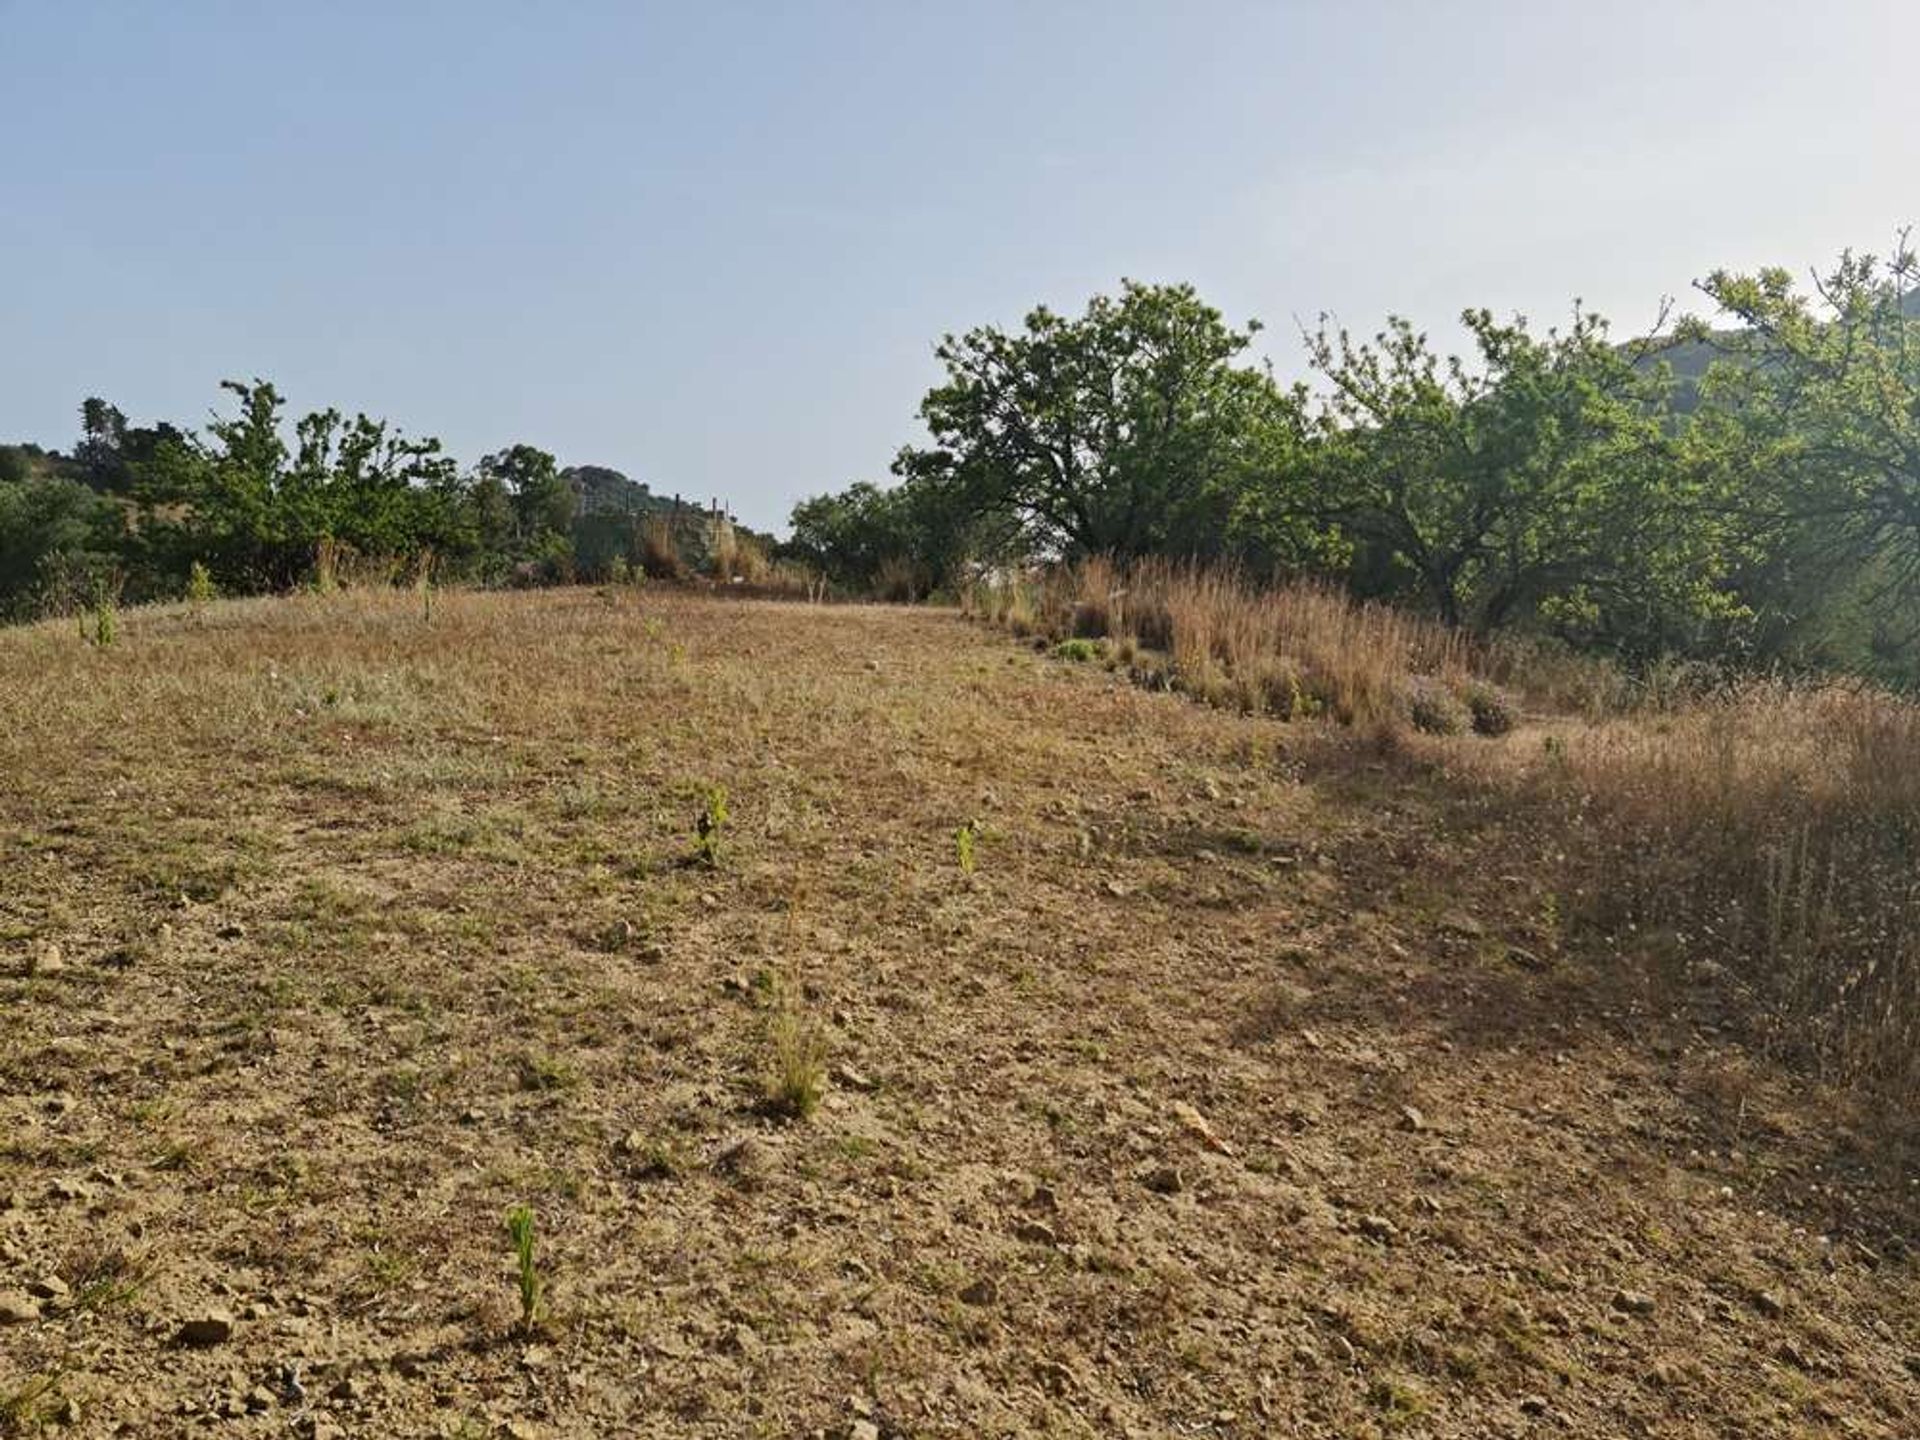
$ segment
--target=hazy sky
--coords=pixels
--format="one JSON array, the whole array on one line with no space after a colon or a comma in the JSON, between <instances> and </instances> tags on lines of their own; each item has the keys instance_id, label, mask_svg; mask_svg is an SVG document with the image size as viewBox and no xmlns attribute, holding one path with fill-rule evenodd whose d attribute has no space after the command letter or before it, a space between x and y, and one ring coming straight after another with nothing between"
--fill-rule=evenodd
<instances>
[{"instance_id":1,"label":"hazy sky","mask_svg":"<svg viewBox=\"0 0 1920 1440\"><path fill-rule=\"evenodd\" d=\"M223 376L272 378L295 408L363 409L442 438L462 461L519 439L692 496L723 495L751 524L777 524L797 496L883 475L935 373L929 348L942 331L1018 319L1034 301L1072 309L1122 277L1192 281L1232 318L1268 321L1263 344L1285 374L1298 370L1295 318L1326 310L1369 330L1391 309L1441 332L1468 303L1556 320L1577 293L1629 331L1714 265L1812 264L1850 245L1884 249L1897 224L1920 218L1920 3L1656 0L1356 3L695 3L222 4L1 0L0 438L71 444L81 398L100 393L136 419L204 420Z\"/></svg>"}]
</instances>

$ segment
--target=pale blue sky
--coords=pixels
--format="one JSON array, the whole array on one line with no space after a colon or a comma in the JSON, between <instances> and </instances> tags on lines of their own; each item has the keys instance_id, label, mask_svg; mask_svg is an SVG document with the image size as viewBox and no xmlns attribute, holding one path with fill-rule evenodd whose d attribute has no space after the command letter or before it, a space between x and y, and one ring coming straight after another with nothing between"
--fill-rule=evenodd
<instances>
[{"instance_id":1,"label":"pale blue sky","mask_svg":"<svg viewBox=\"0 0 1920 1440\"><path fill-rule=\"evenodd\" d=\"M1263 347L1289 376L1298 368L1294 320L1327 309L1368 330L1394 309L1439 332L1468 303L1556 319L1577 293L1630 329L1713 265L1817 262L1846 245L1883 249L1897 224L1920 217L1920 5L1865 0L1566 3L1091 3L277 4L0 0L5 119L0 121L0 438L71 444L81 398L100 393L138 419L204 420L223 376L273 378L299 411L334 403L440 436L462 460L520 439L693 496L725 495L752 524L781 523L795 497L883 475L935 370L928 352L941 331L1016 319L1037 300L1072 309L1122 277L1192 281L1233 318L1268 321Z\"/></svg>"}]
</instances>

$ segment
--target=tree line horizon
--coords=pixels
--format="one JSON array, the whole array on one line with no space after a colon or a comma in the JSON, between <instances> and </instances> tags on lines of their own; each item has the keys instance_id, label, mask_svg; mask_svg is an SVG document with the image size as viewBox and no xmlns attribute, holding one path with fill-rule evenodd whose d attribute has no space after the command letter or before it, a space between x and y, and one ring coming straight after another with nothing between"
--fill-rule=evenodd
<instances>
[{"instance_id":1,"label":"tree line horizon","mask_svg":"<svg viewBox=\"0 0 1920 1440\"><path fill-rule=\"evenodd\" d=\"M1463 311L1469 356L1443 355L1403 317L1362 338L1323 319L1307 339L1307 376L1286 383L1247 354L1259 322L1235 328L1189 285L1125 281L1074 316L1036 306L1018 327L983 326L943 337L933 352L945 375L918 407L928 440L897 452L890 486L866 482L797 503L780 557L806 565L844 594L906 599L956 591L982 572L1095 556L1229 565L1259 581L1319 579L1478 634L1514 628L1632 662L1676 654L1733 664L1854 672L1906 687L1920 678L1920 270L1904 234L1885 257L1849 252L1802 290L1786 270L1715 271L1695 287L1712 308L1624 344L1577 302L1569 324L1536 333L1524 318ZM136 601L182 594L196 565L229 594L286 589L307 581L324 546L395 559L430 554L439 577L483 583L602 579L641 560L640 520L666 502L603 466L560 470L549 451L515 444L464 469L433 440L329 408L284 425L285 400L268 381L222 382L238 414L216 417L201 434L166 422L134 427L107 401L88 399L72 455L0 445L0 617L29 619L108 586ZM585 486L619 483L623 516L576 513Z\"/></svg>"}]
</instances>

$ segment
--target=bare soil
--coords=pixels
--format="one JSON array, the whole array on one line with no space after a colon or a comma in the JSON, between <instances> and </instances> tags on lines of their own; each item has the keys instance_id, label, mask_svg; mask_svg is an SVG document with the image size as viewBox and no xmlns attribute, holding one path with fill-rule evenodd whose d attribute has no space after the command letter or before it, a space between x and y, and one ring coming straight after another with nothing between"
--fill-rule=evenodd
<instances>
[{"instance_id":1,"label":"bare soil","mask_svg":"<svg viewBox=\"0 0 1920 1440\"><path fill-rule=\"evenodd\" d=\"M1322 726L1240 718L1021 648L938 610L825 608L585 590L496 596L353 594L132 613L104 651L53 625L0 635L0 1434L243 1436L954 1435L1911 1436L1920 1432L1920 1309L1911 1167L1872 1115L1745 1050L1709 991L1679 993L1658 955L1584 948L1552 836L1533 833L1447 764L1454 741L1379 751ZM803 1119L767 1102L780 1019L824 1042L824 1101ZM523 1334L504 1214L534 1208L545 1316ZM710 786L727 792L717 866L691 858ZM978 831L970 874L955 836Z\"/></svg>"}]
</instances>

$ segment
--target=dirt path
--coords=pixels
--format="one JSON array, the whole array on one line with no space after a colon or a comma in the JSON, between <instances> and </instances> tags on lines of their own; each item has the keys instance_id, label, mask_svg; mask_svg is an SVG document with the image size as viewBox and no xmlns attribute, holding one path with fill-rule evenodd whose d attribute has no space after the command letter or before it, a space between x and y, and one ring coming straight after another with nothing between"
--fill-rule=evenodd
<instances>
[{"instance_id":1,"label":"dirt path","mask_svg":"<svg viewBox=\"0 0 1920 1440\"><path fill-rule=\"evenodd\" d=\"M1373 760L1316 732L1216 713L1013 647L946 614L566 594L444 597L428 626L409 597L353 596L132 615L115 650L88 651L65 628L0 633L0 1084L0 1348L0 1434L46 1422L83 1435L1911 1435L1920 1429L1920 1318L1908 1177L1889 1174L1834 1103L1744 1057L1699 1008L1676 1015L1626 956L1607 969L1561 954L1550 845L1418 762ZM761 1104L771 1018L782 1007L825 1037L828 1091L811 1119L782 1122ZM550 1318L521 1339L503 1213L534 1206ZM706 786L728 791L720 868L683 864ZM177 1342L193 1319L233 1327L204 1345ZM981 835L969 877L954 837L970 821Z\"/></svg>"}]
</instances>

